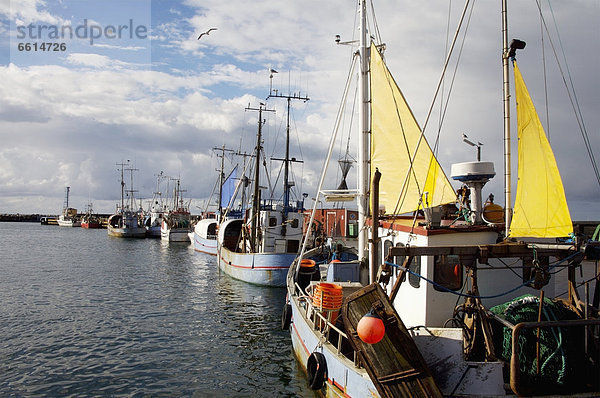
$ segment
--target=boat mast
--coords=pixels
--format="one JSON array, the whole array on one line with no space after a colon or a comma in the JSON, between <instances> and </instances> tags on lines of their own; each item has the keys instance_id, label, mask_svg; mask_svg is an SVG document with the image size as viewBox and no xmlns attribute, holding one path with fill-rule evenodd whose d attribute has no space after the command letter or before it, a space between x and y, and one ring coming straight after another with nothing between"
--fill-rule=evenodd
<instances>
[{"instance_id":1,"label":"boat mast","mask_svg":"<svg viewBox=\"0 0 600 398\"><path fill-rule=\"evenodd\" d=\"M359 123L360 127L358 145L358 195L357 199L358 213L358 255L359 259L365 258L366 247L368 240L367 231L365 227L365 221L368 214L369 163L369 121L368 117L369 113L369 48L366 19L366 0L359 0L360 6L360 35L359 44L360 64L359 87L359 95L361 99L359 114Z\"/></svg>"},{"instance_id":2,"label":"boat mast","mask_svg":"<svg viewBox=\"0 0 600 398\"><path fill-rule=\"evenodd\" d=\"M505 203L505 236L508 236L509 232L512 215L511 184L511 143L510 120L510 96L509 73L509 53L508 34L507 11L507 0L502 0L502 24L503 46L503 93L504 115L504 167L505 179L504 183Z\"/></svg>"},{"instance_id":3,"label":"boat mast","mask_svg":"<svg viewBox=\"0 0 600 398\"><path fill-rule=\"evenodd\" d=\"M262 149L262 111L269 111L273 112L273 110L267 110L261 102L259 108L253 108L247 107L246 110L259 111L258 121L257 142L255 150L256 159L255 164L254 189L251 219L251 249L254 251L257 246L256 243L256 238L259 219L260 203L260 190L259 186L260 168L260 156Z\"/></svg>"},{"instance_id":4,"label":"boat mast","mask_svg":"<svg viewBox=\"0 0 600 398\"><path fill-rule=\"evenodd\" d=\"M287 99L287 113L286 136L285 159L272 159L279 160L283 160L284 164L283 198L283 211L284 217L286 217L291 206L289 204L291 186L289 182L289 170L291 162L302 162L295 159L290 159L289 152L290 122L291 99L301 100L305 102L310 99L306 96L302 97L300 94L286 95L279 94L276 90L271 92L267 98L267 100L272 97L279 98L283 98Z\"/></svg>"},{"instance_id":5,"label":"boat mast","mask_svg":"<svg viewBox=\"0 0 600 398\"><path fill-rule=\"evenodd\" d=\"M154 199L156 203L155 203L151 204L150 211L154 206L156 204L158 204L162 212L163 208L162 197L162 193L160 190L160 183L163 176L163 171L161 171L160 174L156 175L157 177L157 188L155 192L153 193L154 195ZM156 200L157 197L160 200Z\"/></svg>"},{"instance_id":6,"label":"boat mast","mask_svg":"<svg viewBox=\"0 0 600 398\"><path fill-rule=\"evenodd\" d=\"M222 192L224 181L224 152L236 152L230 149L226 149L224 143L221 148L215 147L212 149L216 151L221 151L221 154L216 156L221 158L221 163L219 179L218 214L219 214L218 219L219 223L222 219L223 212L222 205L222 196L223 192Z\"/></svg>"},{"instance_id":7,"label":"boat mast","mask_svg":"<svg viewBox=\"0 0 600 398\"><path fill-rule=\"evenodd\" d=\"M131 211L136 211L135 207L136 207L134 196L134 192L139 192L133 189L133 173L134 171L138 171L138 169L131 167L133 168L129 168L126 170L130 171L130 189L126 191L130 193L130 201L129 205Z\"/></svg>"},{"instance_id":8,"label":"boat mast","mask_svg":"<svg viewBox=\"0 0 600 398\"><path fill-rule=\"evenodd\" d=\"M124 175L124 167L126 164L122 162L122 163L116 165L121 167L118 169L121 173L121 214L124 210L124 194L125 190Z\"/></svg>"},{"instance_id":9,"label":"boat mast","mask_svg":"<svg viewBox=\"0 0 600 398\"><path fill-rule=\"evenodd\" d=\"M64 207L63 211L64 210L68 209L69 205L69 194L70 188L68 185L66 188L66 194Z\"/></svg>"}]
</instances>

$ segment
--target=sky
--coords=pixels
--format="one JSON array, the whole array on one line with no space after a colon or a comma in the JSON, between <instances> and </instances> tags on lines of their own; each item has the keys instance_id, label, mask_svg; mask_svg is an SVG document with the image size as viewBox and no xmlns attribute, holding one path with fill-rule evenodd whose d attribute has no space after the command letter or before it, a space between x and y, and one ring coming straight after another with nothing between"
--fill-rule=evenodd
<instances>
[{"instance_id":1,"label":"sky","mask_svg":"<svg viewBox=\"0 0 600 398\"><path fill-rule=\"evenodd\" d=\"M262 103L275 112L264 112L264 145L273 185L281 184L278 159L284 156L286 101L279 98L266 99L270 91L309 97L308 101L292 100L290 154L304 162L293 164L294 193L313 199L350 65L352 46L336 45L335 34L344 42L355 39L356 1L349 0L328 2L312 0L265 1L217 0L0 0L0 213L61 213L67 185L70 189L70 206L83 210L90 201L98 212L111 213L120 199L120 163L127 163L133 169L135 197L149 199L156 190L159 173L179 179L194 214L205 208L218 176L219 147L250 153L255 145L258 113L254 110ZM573 220L600 220L600 184L594 174L574 108L580 113L593 154L600 152L600 0L538 1L543 13L543 24L535 0L509 2L509 37L526 41L528 46L517 54L518 63L548 134L561 174ZM503 125L500 2L470 2L467 33L459 35L460 60L454 55L442 91L444 100L435 102L425 133L432 146L439 134L438 160L448 175L452 163L476 160L475 149L462 142L462 133L482 145L482 160L495 162L496 177L483 188L484 196L494 193L497 203L503 204ZM443 67L446 52L464 6L464 1L436 1L380 0L373 3L380 35L386 46L386 62L421 126L425 123ZM355 158L355 145L342 134L333 159L343 157L347 147ZM339 171L328 174L327 184L334 189L339 182ZM226 169L243 159L226 152ZM352 187L356 179L354 167L347 180ZM170 181L159 188L165 193L174 186ZM514 154L512 170L516 175L517 159ZM575 89L567 92L565 80ZM215 28L198 40L199 34ZM516 136L512 144L516 155Z\"/></svg>"}]
</instances>

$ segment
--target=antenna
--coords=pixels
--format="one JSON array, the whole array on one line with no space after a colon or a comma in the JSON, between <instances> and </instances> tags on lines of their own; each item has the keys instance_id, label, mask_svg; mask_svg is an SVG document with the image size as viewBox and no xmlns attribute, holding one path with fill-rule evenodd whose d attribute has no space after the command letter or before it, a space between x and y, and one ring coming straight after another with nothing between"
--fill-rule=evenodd
<instances>
[{"instance_id":1,"label":"antenna","mask_svg":"<svg viewBox=\"0 0 600 398\"><path fill-rule=\"evenodd\" d=\"M469 145L477 148L477 160L478 162L481 161L481 146L483 146L484 145L480 142L477 142L477 144L468 139L468 137L467 135L463 133L462 135L463 139L463 142L467 143Z\"/></svg>"}]
</instances>

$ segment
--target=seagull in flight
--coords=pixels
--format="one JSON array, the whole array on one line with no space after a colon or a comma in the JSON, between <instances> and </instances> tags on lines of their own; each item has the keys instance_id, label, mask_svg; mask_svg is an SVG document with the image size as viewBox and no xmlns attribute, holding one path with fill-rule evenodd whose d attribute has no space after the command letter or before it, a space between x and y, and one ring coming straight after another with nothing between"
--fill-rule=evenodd
<instances>
[{"instance_id":1,"label":"seagull in flight","mask_svg":"<svg viewBox=\"0 0 600 398\"><path fill-rule=\"evenodd\" d=\"M211 28L209 29L205 32L204 32L199 35L197 40L201 40L199 39L204 35L209 35L210 32L214 30L217 30L217 28Z\"/></svg>"}]
</instances>

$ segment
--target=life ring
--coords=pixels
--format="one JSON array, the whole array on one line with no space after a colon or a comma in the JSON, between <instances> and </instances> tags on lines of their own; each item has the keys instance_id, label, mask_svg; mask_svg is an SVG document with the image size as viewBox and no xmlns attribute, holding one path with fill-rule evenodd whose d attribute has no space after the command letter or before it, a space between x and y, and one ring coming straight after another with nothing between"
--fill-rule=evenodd
<instances>
[{"instance_id":1,"label":"life ring","mask_svg":"<svg viewBox=\"0 0 600 398\"><path fill-rule=\"evenodd\" d=\"M281 329L284 330L288 330L290 326L291 322L292 312L292 308L290 304L286 303L283 308L281 322Z\"/></svg>"},{"instance_id":2,"label":"life ring","mask_svg":"<svg viewBox=\"0 0 600 398\"><path fill-rule=\"evenodd\" d=\"M307 370L309 385L312 390L320 390L324 386L327 379L327 366L325 358L323 354L318 352L313 352L309 357L307 363Z\"/></svg>"}]
</instances>

